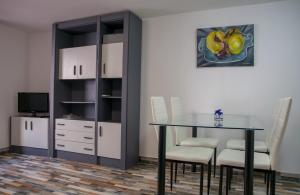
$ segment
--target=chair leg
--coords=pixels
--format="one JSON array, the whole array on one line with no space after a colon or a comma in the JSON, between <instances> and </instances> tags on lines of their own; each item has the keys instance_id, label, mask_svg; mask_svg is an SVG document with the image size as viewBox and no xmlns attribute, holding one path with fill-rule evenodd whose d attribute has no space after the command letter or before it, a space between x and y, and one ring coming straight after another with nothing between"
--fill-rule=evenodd
<instances>
[{"instance_id":1,"label":"chair leg","mask_svg":"<svg viewBox=\"0 0 300 195\"><path fill-rule=\"evenodd\" d=\"M275 195L276 187L276 171L271 171L271 175L270 173L271 177L271 182L270 191L270 195Z\"/></svg>"},{"instance_id":2,"label":"chair leg","mask_svg":"<svg viewBox=\"0 0 300 195\"><path fill-rule=\"evenodd\" d=\"M175 162L175 184L177 181L177 174L178 164L179 163Z\"/></svg>"},{"instance_id":3,"label":"chair leg","mask_svg":"<svg viewBox=\"0 0 300 195\"><path fill-rule=\"evenodd\" d=\"M228 195L229 190L230 176L230 169L232 168L228 167L226 169L226 195Z\"/></svg>"},{"instance_id":4,"label":"chair leg","mask_svg":"<svg viewBox=\"0 0 300 195\"><path fill-rule=\"evenodd\" d=\"M217 156L216 158L217 152L217 148L215 148L214 151L214 179L216 175L216 160Z\"/></svg>"},{"instance_id":5,"label":"chair leg","mask_svg":"<svg viewBox=\"0 0 300 195\"><path fill-rule=\"evenodd\" d=\"M182 167L183 171L183 176L185 173L185 163L183 163L183 169Z\"/></svg>"},{"instance_id":6,"label":"chair leg","mask_svg":"<svg viewBox=\"0 0 300 195\"><path fill-rule=\"evenodd\" d=\"M210 189L211 179L211 174L212 160L210 160L208 164L208 178L207 191L207 195L211 194L210 193Z\"/></svg>"},{"instance_id":7,"label":"chair leg","mask_svg":"<svg viewBox=\"0 0 300 195\"><path fill-rule=\"evenodd\" d=\"M265 172L264 175L264 183L267 184L267 172Z\"/></svg>"},{"instance_id":8,"label":"chair leg","mask_svg":"<svg viewBox=\"0 0 300 195\"><path fill-rule=\"evenodd\" d=\"M265 178L267 186L266 190L267 194L268 195L269 195L270 189L269 191L270 187L270 180L269 173L267 172L265 172Z\"/></svg>"},{"instance_id":9,"label":"chair leg","mask_svg":"<svg viewBox=\"0 0 300 195\"><path fill-rule=\"evenodd\" d=\"M223 180L223 167L221 164L220 169L220 175L219 188L219 195L222 195L222 190L223 184L222 186Z\"/></svg>"},{"instance_id":10,"label":"chair leg","mask_svg":"<svg viewBox=\"0 0 300 195\"><path fill-rule=\"evenodd\" d=\"M200 169L201 167L200 174L200 195L203 195L203 173L204 171L203 164L199 165L201 166Z\"/></svg>"},{"instance_id":11,"label":"chair leg","mask_svg":"<svg viewBox=\"0 0 300 195\"><path fill-rule=\"evenodd\" d=\"M230 168L230 172L229 185L229 190L231 190L231 187L233 175L233 168Z\"/></svg>"},{"instance_id":12,"label":"chair leg","mask_svg":"<svg viewBox=\"0 0 300 195\"><path fill-rule=\"evenodd\" d=\"M173 161L171 161L170 172L170 186L172 192L173 182Z\"/></svg>"}]
</instances>

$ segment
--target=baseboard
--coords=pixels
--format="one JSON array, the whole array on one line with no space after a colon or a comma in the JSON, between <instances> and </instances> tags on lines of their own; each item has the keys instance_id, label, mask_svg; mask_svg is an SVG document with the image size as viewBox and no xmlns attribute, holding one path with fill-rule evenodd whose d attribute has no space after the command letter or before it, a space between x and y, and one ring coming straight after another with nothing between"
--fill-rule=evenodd
<instances>
[{"instance_id":1,"label":"baseboard","mask_svg":"<svg viewBox=\"0 0 300 195\"><path fill-rule=\"evenodd\" d=\"M9 150L10 152L15 153L28 155L45 156L47 157L48 155L48 150L46 149L35 148L19 146L11 146Z\"/></svg>"},{"instance_id":2,"label":"baseboard","mask_svg":"<svg viewBox=\"0 0 300 195\"><path fill-rule=\"evenodd\" d=\"M144 161L144 163L157 164L158 163L158 159L157 158L147 157L141 157L140 155L139 160L139 161L143 163Z\"/></svg>"},{"instance_id":3,"label":"baseboard","mask_svg":"<svg viewBox=\"0 0 300 195\"><path fill-rule=\"evenodd\" d=\"M299 179L299 183L300 181L300 174L285 173L282 172L281 171L280 176L285 177L294 178Z\"/></svg>"},{"instance_id":4,"label":"baseboard","mask_svg":"<svg viewBox=\"0 0 300 195\"><path fill-rule=\"evenodd\" d=\"M74 161L78 162L85 163L97 164L97 157L96 157L93 155L82 154L70 152L64 151L56 150L56 158L63 159L70 161Z\"/></svg>"},{"instance_id":5,"label":"baseboard","mask_svg":"<svg viewBox=\"0 0 300 195\"><path fill-rule=\"evenodd\" d=\"M4 153L9 151L9 147L5 148L0 149L0 153Z\"/></svg>"}]
</instances>

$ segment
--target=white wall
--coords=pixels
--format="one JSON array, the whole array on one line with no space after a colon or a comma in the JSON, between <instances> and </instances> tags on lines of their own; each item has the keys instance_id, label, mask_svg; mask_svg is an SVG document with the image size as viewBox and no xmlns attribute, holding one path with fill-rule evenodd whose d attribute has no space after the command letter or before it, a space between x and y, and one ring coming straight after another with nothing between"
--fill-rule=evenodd
<instances>
[{"instance_id":1,"label":"white wall","mask_svg":"<svg viewBox=\"0 0 300 195\"><path fill-rule=\"evenodd\" d=\"M28 37L26 33L14 29L5 25L0 24L0 150L9 146L9 117L17 112L17 91L26 91L27 57L27 41Z\"/></svg>"},{"instance_id":2,"label":"white wall","mask_svg":"<svg viewBox=\"0 0 300 195\"><path fill-rule=\"evenodd\" d=\"M167 98L171 96L182 96L188 112L212 112L217 108L223 108L225 113L257 115L267 128L270 124L272 111L278 99L285 96L290 96L294 99L287 132L282 145L280 159L280 170L289 173L300 173L300 155L299 151L300 145L300 90L299 86L300 76L299 51L300 41L299 37L300 27L300 2L295 0L275 3L221 9L189 13L146 19L143 23L143 35L141 105L140 148L140 156L157 157L157 144L153 128L147 124L152 120L149 102L149 96L161 95ZM242 24L255 24L255 67L203 68L196 68L196 28ZM240 131L231 131L213 130L205 132L206 136L215 136L220 138L223 146L228 138L241 136ZM264 133L257 134L256 139L264 138Z\"/></svg>"},{"instance_id":3,"label":"white wall","mask_svg":"<svg viewBox=\"0 0 300 195\"><path fill-rule=\"evenodd\" d=\"M49 92L50 88L50 80L51 62L52 44L51 40L52 40L51 32L43 32L41 33L33 33L29 35L28 49L29 53L28 60L28 87L29 91L38 92Z\"/></svg>"}]
</instances>

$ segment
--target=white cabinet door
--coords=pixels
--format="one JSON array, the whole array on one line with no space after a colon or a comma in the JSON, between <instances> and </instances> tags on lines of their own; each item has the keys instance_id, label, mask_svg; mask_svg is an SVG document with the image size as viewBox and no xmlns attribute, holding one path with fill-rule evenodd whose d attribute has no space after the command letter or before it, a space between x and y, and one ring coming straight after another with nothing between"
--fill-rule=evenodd
<instances>
[{"instance_id":1,"label":"white cabinet door","mask_svg":"<svg viewBox=\"0 0 300 195\"><path fill-rule=\"evenodd\" d=\"M89 46L81 47L76 48L76 52L78 61L77 60L78 74L78 78L81 79L92 79L96 78L96 47L94 44L93 46Z\"/></svg>"},{"instance_id":2,"label":"white cabinet door","mask_svg":"<svg viewBox=\"0 0 300 195\"><path fill-rule=\"evenodd\" d=\"M27 144L31 147L44 149L48 149L48 119L44 118L32 118L31 117L29 127L30 125L30 142Z\"/></svg>"},{"instance_id":3,"label":"white cabinet door","mask_svg":"<svg viewBox=\"0 0 300 195\"><path fill-rule=\"evenodd\" d=\"M66 49L60 49L59 66L60 68L59 79L77 79L78 72L77 61L76 48L68 48Z\"/></svg>"},{"instance_id":4,"label":"white cabinet door","mask_svg":"<svg viewBox=\"0 0 300 195\"><path fill-rule=\"evenodd\" d=\"M26 118L20 117L12 117L11 120L11 145L20 146L26 146L26 140L28 140L28 136L29 130L28 123L26 120Z\"/></svg>"},{"instance_id":5,"label":"white cabinet door","mask_svg":"<svg viewBox=\"0 0 300 195\"><path fill-rule=\"evenodd\" d=\"M117 159L121 159L121 124L117 123L98 122L99 129L99 133L98 146L98 156L109 158Z\"/></svg>"},{"instance_id":6,"label":"white cabinet door","mask_svg":"<svg viewBox=\"0 0 300 195\"><path fill-rule=\"evenodd\" d=\"M122 78L123 57L123 43L111 43L109 44L103 44L102 47L102 78Z\"/></svg>"}]
</instances>

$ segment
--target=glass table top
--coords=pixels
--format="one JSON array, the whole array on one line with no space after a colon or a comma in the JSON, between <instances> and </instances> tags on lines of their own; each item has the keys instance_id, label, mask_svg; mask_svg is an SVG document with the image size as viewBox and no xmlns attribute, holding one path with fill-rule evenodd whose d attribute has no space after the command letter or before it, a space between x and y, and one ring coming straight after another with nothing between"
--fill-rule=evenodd
<instances>
[{"instance_id":1,"label":"glass table top","mask_svg":"<svg viewBox=\"0 0 300 195\"><path fill-rule=\"evenodd\" d=\"M178 117L177 115L175 120L161 120L153 121L149 124L151 125L164 126L170 126L189 127L212 128L232 129L251 130L264 130L264 129L260 122L258 118L254 116L242 115L235 115L227 114L223 115L223 119L221 120L215 120L214 114L204 114L200 113L195 114L195 113L191 114L187 113L188 114L183 114L179 116Z\"/></svg>"}]
</instances>

